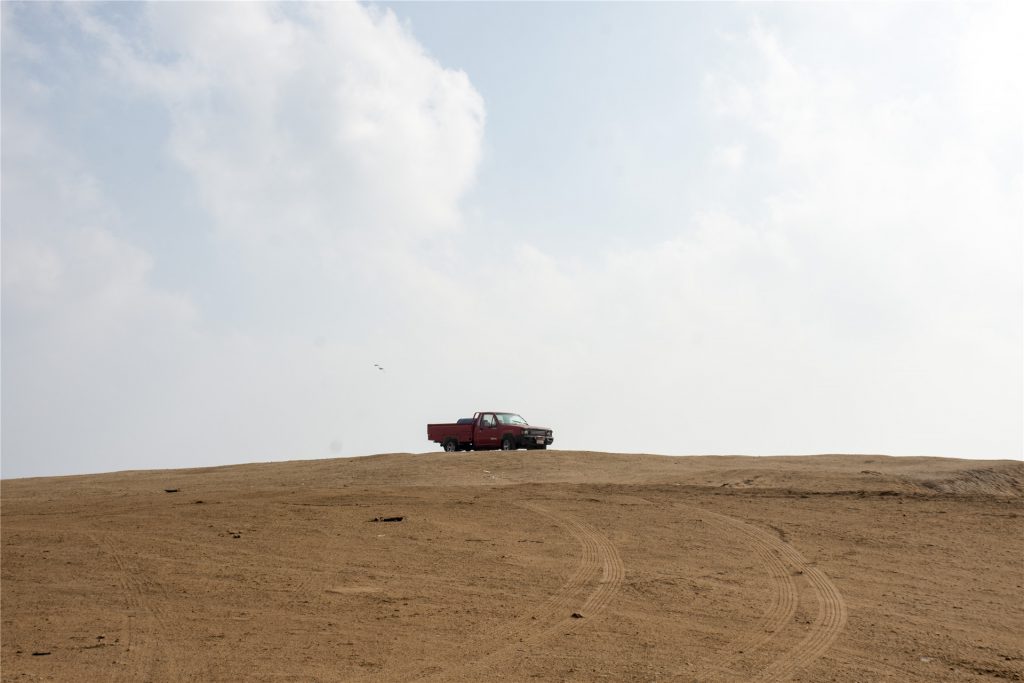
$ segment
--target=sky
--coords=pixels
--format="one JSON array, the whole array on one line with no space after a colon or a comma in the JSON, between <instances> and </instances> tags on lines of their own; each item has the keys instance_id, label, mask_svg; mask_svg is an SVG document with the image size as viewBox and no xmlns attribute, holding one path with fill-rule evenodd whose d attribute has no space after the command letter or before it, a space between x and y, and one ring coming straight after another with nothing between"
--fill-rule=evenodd
<instances>
[{"instance_id":1,"label":"sky","mask_svg":"<svg viewBox=\"0 0 1024 683\"><path fill-rule=\"evenodd\" d=\"M1016 65L1024 62L1019 4L609 3L2 3L2 477L7 478L436 450L424 427L486 410L512 411L555 431L555 448L671 454L874 453L1022 459L1024 444L1024 96Z\"/></svg>"}]
</instances>

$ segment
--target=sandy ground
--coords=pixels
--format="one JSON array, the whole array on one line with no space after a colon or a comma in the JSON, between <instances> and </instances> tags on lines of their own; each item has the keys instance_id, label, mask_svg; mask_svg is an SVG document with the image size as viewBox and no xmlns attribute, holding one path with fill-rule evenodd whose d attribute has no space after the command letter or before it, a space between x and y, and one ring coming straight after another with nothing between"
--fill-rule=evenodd
<instances>
[{"instance_id":1,"label":"sandy ground","mask_svg":"<svg viewBox=\"0 0 1024 683\"><path fill-rule=\"evenodd\" d=\"M440 453L2 481L1 680L110 681L942 681L1024 680L1024 463L864 456L674 458L557 451L511 453Z\"/></svg>"}]
</instances>

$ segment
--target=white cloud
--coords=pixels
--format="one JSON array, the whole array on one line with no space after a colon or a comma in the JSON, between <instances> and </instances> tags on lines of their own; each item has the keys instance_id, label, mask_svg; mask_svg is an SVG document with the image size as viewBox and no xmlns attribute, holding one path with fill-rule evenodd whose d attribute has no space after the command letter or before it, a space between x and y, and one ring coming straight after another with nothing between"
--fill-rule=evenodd
<instances>
[{"instance_id":1,"label":"white cloud","mask_svg":"<svg viewBox=\"0 0 1024 683\"><path fill-rule=\"evenodd\" d=\"M59 288L62 271L62 262L54 251L46 246L27 242L10 240L3 246L7 257L3 272L3 289L24 306L38 306L55 294Z\"/></svg>"},{"instance_id":2,"label":"white cloud","mask_svg":"<svg viewBox=\"0 0 1024 683\"><path fill-rule=\"evenodd\" d=\"M716 165L732 171L739 170L744 164L746 153L746 147L742 144L733 144L716 148L713 152L712 157L712 163Z\"/></svg>"},{"instance_id":3,"label":"white cloud","mask_svg":"<svg viewBox=\"0 0 1024 683\"><path fill-rule=\"evenodd\" d=\"M381 12L352 3L326 3L306 5L228 4L189 5L161 3L147 7L136 37L131 38L87 14L82 20L109 47L111 73L150 93L172 113L171 153L191 172L221 231L244 242L316 241L322 245L340 240L345 249L380 238L420 237L455 228L459 221L457 202L473 180L480 155L484 121L484 103L463 72L446 69L431 58L390 12Z\"/></svg>"},{"instance_id":4,"label":"white cloud","mask_svg":"<svg viewBox=\"0 0 1024 683\"><path fill-rule=\"evenodd\" d=\"M1024 88L1019 77L1019 65L1024 59L1024 44L1020 39L1020 28L1024 23L1024 9L1017 3L995 3L985 11L973 12L967 19L967 27L954 76L958 99L964 106L972 129L987 145L1000 146L1010 139L1021 139L1021 103L1024 98ZM1022 151L1018 143L1014 151L1018 157Z\"/></svg>"}]
</instances>

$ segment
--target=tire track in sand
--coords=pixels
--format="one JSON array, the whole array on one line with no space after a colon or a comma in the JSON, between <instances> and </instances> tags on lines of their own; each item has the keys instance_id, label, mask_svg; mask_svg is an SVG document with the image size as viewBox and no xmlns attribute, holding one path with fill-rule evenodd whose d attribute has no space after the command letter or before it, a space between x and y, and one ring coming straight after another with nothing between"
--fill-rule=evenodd
<instances>
[{"instance_id":1,"label":"tire track in sand","mask_svg":"<svg viewBox=\"0 0 1024 683\"><path fill-rule=\"evenodd\" d=\"M446 679L456 674L466 677L493 667L513 658L517 649L557 632L576 628L582 620L571 617L572 612L581 612L588 616L596 615L605 607L621 586L625 573L624 565L613 544L591 525L535 502L521 502L518 506L550 519L567 532L581 547L575 569L568 579L544 601L518 617L472 640L461 650L465 655L462 661L448 667L424 671L422 664L383 671L371 680L433 681Z\"/></svg>"},{"instance_id":2,"label":"tire track in sand","mask_svg":"<svg viewBox=\"0 0 1024 683\"><path fill-rule=\"evenodd\" d=\"M792 576L792 571L781 558L780 554L756 535L752 535L746 525L740 527L706 510L694 508L695 511L702 513L701 521L706 520L723 531L730 533L740 532L750 545L758 563L771 579L774 590L768 607L751 630L738 636L728 643L725 649L729 654L729 661L734 662L742 656L750 655L773 640L785 626L789 624L796 611L799 601L797 589Z\"/></svg>"},{"instance_id":3,"label":"tire track in sand","mask_svg":"<svg viewBox=\"0 0 1024 683\"><path fill-rule=\"evenodd\" d=\"M589 594L580 611L585 614L598 612L604 609L613 596L620 588L625 575L625 566L612 542L592 526L563 513L559 514L534 503L527 503L522 506L547 516L564 527L582 544L592 549L592 555L600 562L601 577L595 590ZM579 623L578 620L571 620L573 624ZM566 623L565 618L561 623Z\"/></svg>"},{"instance_id":4,"label":"tire track in sand","mask_svg":"<svg viewBox=\"0 0 1024 683\"><path fill-rule=\"evenodd\" d=\"M509 628L497 630L489 641L488 651L454 669L463 675L477 674L477 680L487 679L480 674L515 659L528 645L559 633L563 634L580 626L583 620L571 616L573 612L579 612L589 618L601 612L620 589L625 576L625 566L612 542L592 526L570 515L533 502L523 502L516 505L547 517L566 530L582 546L581 563L575 575L549 600L511 623ZM428 681L452 675L453 669L447 669L420 680Z\"/></svg>"},{"instance_id":5,"label":"tire track in sand","mask_svg":"<svg viewBox=\"0 0 1024 683\"><path fill-rule=\"evenodd\" d=\"M120 550L116 541L106 534L90 533L90 537L111 559L116 570L115 578L123 594L127 608L126 668L116 671L116 679L131 682L161 680L190 680L189 672L182 669L180 661L174 657L169 649L162 646L171 630L172 619L168 619L160 605L151 599L153 594L161 595L167 600L166 586L154 581ZM167 656L168 671L162 673L157 670L160 654Z\"/></svg>"},{"instance_id":6,"label":"tire track in sand","mask_svg":"<svg viewBox=\"0 0 1024 683\"><path fill-rule=\"evenodd\" d=\"M809 631L799 643L770 662L755 680L769 682L785 681L799 669L808 665L827 651L845 626L848 610L841 594L826 574L810 563L794 548L766 531L735 518L705 509L687 506L712 520L740 533L750 541L763 560L769 562L773 572L783 571L786 575L799 574L808 581L817 598L818 614ZM796 608L795 600L791 606L772 607L766 617L776 628L766 633L764 638L753 638L749 645L746 640L740 642L748 647L764 647L784 626L782 616L788 622ZM780 602L788 604L796 596L784 586L783 593L790 594ZM734 653L729 659L733 662L736 658ZM729 649L736 652L735 646Z\"/></svg>"},{"instance_id":7,"label":"tire track in sand","mask_svg":"<svg viewBox=\"0 0 1024 683\"><path fill-rule=\"evenodd\" d=\"M798 595L795 583L788 569L777 553L755 545L754 551L759 563L772 580L774 588L770 605L750 633L735 640L729 646L729 650L737 656L745 656L753 653L770 643L792 619L798 606Z\"/></svg>"}]
</instances>

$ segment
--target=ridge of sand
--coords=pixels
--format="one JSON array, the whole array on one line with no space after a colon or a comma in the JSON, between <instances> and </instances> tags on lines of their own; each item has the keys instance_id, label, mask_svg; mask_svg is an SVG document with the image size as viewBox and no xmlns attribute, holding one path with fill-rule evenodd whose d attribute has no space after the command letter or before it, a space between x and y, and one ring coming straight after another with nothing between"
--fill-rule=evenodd
<instances>
[{"instance_id":1,"label":"ridge of sand","mask_svg":"<svg viewBox=\"0 0 1024 683\"><path fill-rule=\"evenodd\" d=\"M675 457L556 451L510 453L429 453L0 481L0 623L0 680L382 681L593 680L623 681L1024 680L1024 462L868 455Z\"/></svg>"}]
</instances>

